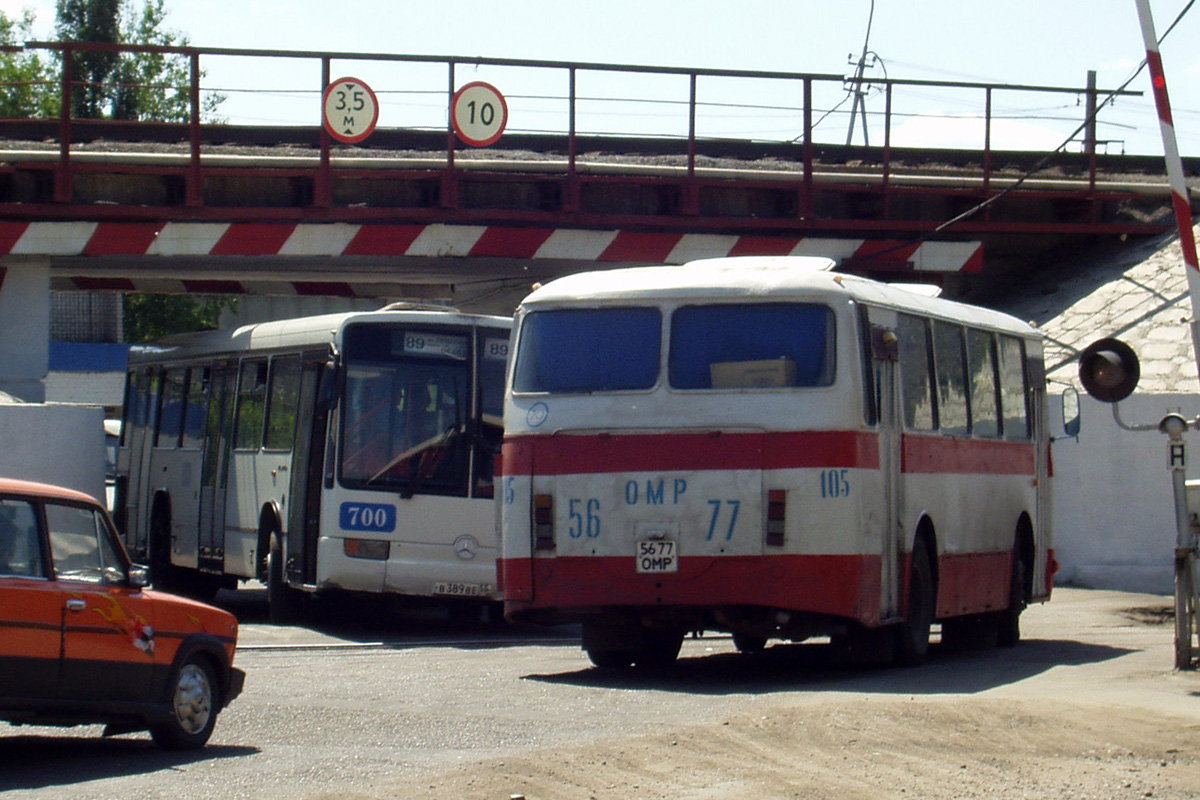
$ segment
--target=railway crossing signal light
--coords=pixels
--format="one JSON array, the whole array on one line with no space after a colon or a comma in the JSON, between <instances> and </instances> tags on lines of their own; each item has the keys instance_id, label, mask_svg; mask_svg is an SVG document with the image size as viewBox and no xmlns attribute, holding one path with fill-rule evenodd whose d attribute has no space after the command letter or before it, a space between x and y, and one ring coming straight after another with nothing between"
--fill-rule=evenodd
<instances>
[{"instance_id":1,"label":"railway crossing signal light","mask_svg":"<svg viewBox=\"0 0 1200 800\"><path fill-rule=\"evenodd\" d=\"M1140 377L1140 367L1138 359L1132 348L1116 338L1104 338L1093 343L1084 350L1079 359L1079 372L1081 383L1089 395L1103 402L1116 403L1128 397L1136 387Z\"/></svg>"}]
</instances>

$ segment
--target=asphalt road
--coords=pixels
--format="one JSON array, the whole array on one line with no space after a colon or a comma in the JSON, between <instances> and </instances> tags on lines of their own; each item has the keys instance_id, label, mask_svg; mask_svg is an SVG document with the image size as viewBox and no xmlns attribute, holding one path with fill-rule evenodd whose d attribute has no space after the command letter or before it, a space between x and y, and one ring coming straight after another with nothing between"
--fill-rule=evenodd
<instances>
[{"instance_id":1,"label":"asphalt road","mask_svg":"<svg viewBox=\"0 0 1200 800\"><path fill-rule=\"evenodd\" d=\"M727 637L688 639L676 669L663 674L607 673L592 669L572 629L540 629L457 622L433 613L397 617L371 609L303 627L268 625L261 593L250 591L220 598L244 620L237 663L248 672L246 690L220 718L211 744L200 752L182 754L157 751L144 733L101 740L98 727L67 729L0 727L0 788L6 798L245 798L386 797L439 795L439 775L497 768L509 757L553 761L562 750L663 734L804 707L853 714L860 698L891 700L949 698L957 708L1000 700L1057 701L1141 709L1148 715L1185 715L1200 720L1200 674L1173 672L1173 626L1161 616L1171 598L1059 588L1052 603L1031 608L1023 619L1025 639L1017 649L946 653L935 644L928 664L909 670L835 661L825 647L781 644L754 656L738 655Z\"/></svg>"}]
</instances>

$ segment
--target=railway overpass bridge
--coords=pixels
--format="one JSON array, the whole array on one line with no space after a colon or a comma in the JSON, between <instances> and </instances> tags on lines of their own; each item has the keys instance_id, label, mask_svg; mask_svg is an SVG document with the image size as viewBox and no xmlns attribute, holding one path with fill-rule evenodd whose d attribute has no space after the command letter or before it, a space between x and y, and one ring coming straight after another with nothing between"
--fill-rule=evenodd
<instances>
[{"instance_id":1,"label":"railway overpass bridge","mask_svg":"<svg viewBox=\"0 0 1200 800\"><path fill-rule=\"evenodd\" d=\"M842 76L366 54L147 48L36 42L27 46L59 51L68 65L77 51L96 48L158 50L191 63L190 118L174 123L74 119L67 101L76 83L64 69L59 118L0 120L0 358L9 392L35 400L45 363L50 290L212 294L266 294L447 300L467 309L509 312L532 282L583 269L686 261L707 256L822 253L836 258L844 271L942 283L951 294L979 298L993 285L1052 267L1060 253L1111 239L1159 235L1172 229L1170 193L1159 159L1101 152L1094 120L1080 119L1073 144L1048 159L1036 153L992 149L993 97L1017 93L1076 96L1090 109L1104 93L1097 89L892 80L874 81L885 108L873 118L878 145L835 144L825 121L848 86ZM320 97L339 71L390 69L373 86L379 97L441 97L440 123L379 125L361 140L346 144L313 112L294 125L209 123L203 116L204 66L219 58L254 64L279 58L313 67L309 111L320 111ZM907 92L951 91L979 99L983 136L979 147L948 150L893 147L892 134ZM527 89L507 97L507 131L484 147L468 146L448 120L465 65L500 86L551 73L564 86L558 94ZM785 87L787 134L770 139L706 134L717 113L754 107L747 99L761 83ZM665 111L653 132L586 129L587 106L631 101ZM597 75L667 83L644 98L605 98L583 92L579 84ZM557 121L547 129L521 123L549 101ZM437 75L425 88L394 71L406 69Z\"/></svg>"}]
</instances>

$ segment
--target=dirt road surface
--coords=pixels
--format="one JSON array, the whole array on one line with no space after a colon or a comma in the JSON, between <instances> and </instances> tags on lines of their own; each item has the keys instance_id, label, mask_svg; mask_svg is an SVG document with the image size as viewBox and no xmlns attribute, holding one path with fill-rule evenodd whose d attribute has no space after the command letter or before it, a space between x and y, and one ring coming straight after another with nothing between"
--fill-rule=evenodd
<instances>
[{"instance_id":1,"label":"dirt road surface","mask_svg":"<svg viewBox=\"0 0 1200 800\"><path fill-rule=\"evenodd\" d=\"M709 721L680 720L661 733L543 749L468 764L362 794L325 794L321 800L396 797L555 800L616 799L731 800L790 798L922 798L929 800L972 798L1157 798L1200 798L1200 674L1173 672L1173 625L1163 614L1171 598L1066 589L1057 591L1053 604L1031 608L1023 621L1026 641L1013 651L937 656L934 663L910 670L868 670L876 688L864 691L797 685L794 691L772 691L769 703L748 702L745 713L724 713ZM689 674L692 660L711 659L712 644L687 643L678 679L685 688L699 679ZM972 680L972 669L946 670L954 660L979 661L980 680ZM754 671L756 684L771 667L758 664ZM795 664L779 655L780 670ZM1040 663L1057 652L1058 664ZM769 662L773 652L754 657ZM950 674L955 682L938 683Z\"/></svg>"},{"instance_id":2,"label":"dirt road surface","mask_svg":"<svg viewBox=\"0 0 1200 800\"><path fill-rule=\"evenodd\" d=\"M101 741L98 729L0 728L0 795L5 800L226 800L423 800L682 800L1056 798L1111 800L1200 798L1200 672L1173 672L1173 626L1165 614L1172 598L1060 587L1051 603L1031 608L1023 619L1025 640L1016 649L948 652L935 643L925 666L903 669L838 660L824 646L777 645L758 655L737 654L727 636L688 639L675 669L659 674L595 671L570 636L516 629L424 627L372 620L361 626L276 627L266 623L262 604L244 606L240 664L248 673L246 690L222 716L210 746L194 754L161 753L141 733Z\"/></svg>"}]
</instances>

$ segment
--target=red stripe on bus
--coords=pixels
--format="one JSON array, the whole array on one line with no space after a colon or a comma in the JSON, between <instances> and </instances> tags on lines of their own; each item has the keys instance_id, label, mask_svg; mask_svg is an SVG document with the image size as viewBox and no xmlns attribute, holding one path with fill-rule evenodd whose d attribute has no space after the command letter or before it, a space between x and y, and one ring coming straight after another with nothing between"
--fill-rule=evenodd
<instances>
[{"instance_id":1,"label":"red stripe on bus","mask_svg":"<svg viewBox=\"0 0 1200 800\"><path fill-rule=\"evenodd\" d=\"M553 229L543 228L509 228L492 226L487 228L470 250L470 256L475 257L533 258L537 251L553 233Z\"/></svg>"},{"instance_id":2,"label":"red stripe on bus","mask_svg":"<svg viewBox=\"0 0 1200 800\"><path fill-rule=\"evenodd\" d=\"M795 610L857 619L869 625L879 624L881 558L877 555L801 555L694 557L681 559L677 574L636 574L634 556L624 557L501 559L498 563L508 614L543 609L569 610L597 606L691 606L752 605Z\"/></svg>"},{"instance_id":3,"label":"red stripe on bus","mask_svg":"<svg viewBox=\"0 0 1200 800\"><path fill-rule=\"evenodd\" d=\"M1035 471L1035 448L1031 442L1017 442L989 439L976 439L928 435L905 434L902 439L902 472L910 474L960 474L1033 475Z\"/></svg>"},{"instance_id":4,"label":"red stripe on bus","mask_svg":"<svg viewBox=\"0 0 1200 800\"><path fill-rule=\"evenodd\" d=\"M498 571L508 613L552 609L569 612L573 609L620 606L757 606L852 618L870 627L881 623L881 557L876 554L782 554L766 556L719 556L680 558L678 573L636 574L634 557L583 557L499 559ZM936 616L942 618L1002 610L1008 606L1010 552L943 555L939 558ZM901 558L900 574L908 574L908 555Z\"/></svg>"},{"instance_id":5,"label":"red stripe on bus","mask_svg":"<svg viewBox=\"0 0 1200 800\"><path fill-rule=\"evenodd\" d=\"M1001 610L1008 607L1012 556L1010 551L993 553L942 554L939 558L936 615L941 618Z\"/></svg>"},{"instance_id":6,"label":"red stripe on bus","mask_svg":"<svg viewBox=\"0 0 1200 800\"><path fill-rule=\"evenodd\" d=\"M727 433L624 435L568 435L508 437L503 447L503 467L506 475L533 475L545 475L663 471L668 470L776 469L822 467L838 467L876 469L879 465L878 435L872 433L848 431L813 431L764 434Z\"/></svg>"}]
</instances>

